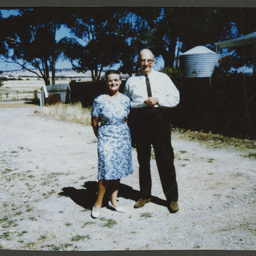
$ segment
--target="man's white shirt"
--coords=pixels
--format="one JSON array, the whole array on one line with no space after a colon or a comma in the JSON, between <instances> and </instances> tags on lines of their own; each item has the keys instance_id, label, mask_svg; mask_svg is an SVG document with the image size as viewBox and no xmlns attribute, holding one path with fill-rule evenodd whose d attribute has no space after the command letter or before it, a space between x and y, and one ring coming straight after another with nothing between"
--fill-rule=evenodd
<instances>
[{"instance_id":1,"label":"man's white shirt","mask_svg":"<svg viewBox=\"0 0 256 256\"><path fill-rule=\"evenodd\" d=\"M156 104L154 107L170 108L174 107L178 105L180 100L180 95L178 90L175 86L171 79L164 73L156 71L152 69L148 76L150 81L152 96L158 98L160 104ZM128 96L131 100L131 108L137 108L147 107L149 106L143 102L148 98L147 92L146 81L146 77L140 71L135 75L131 76L126 82L125 87L124 94Z\"/></svg>"}]
</instances>

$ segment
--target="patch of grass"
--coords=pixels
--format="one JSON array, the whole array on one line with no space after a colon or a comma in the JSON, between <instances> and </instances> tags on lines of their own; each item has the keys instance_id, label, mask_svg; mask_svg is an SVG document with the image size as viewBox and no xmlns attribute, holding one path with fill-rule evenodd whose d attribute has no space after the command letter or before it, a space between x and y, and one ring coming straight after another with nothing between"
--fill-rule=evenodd
<instances>
[{"instance_id":1,"label":"patch of grass","mask_svg":"<svg viewBox=\"0 0 256 256\"><path fill-rule=\"evenodd\" d=\"M78 235L73 237L72 236L71 241L77 241L84 240L86 237L86 239L90 239L90 236L89 235L83 236Z\"/></svg>"},{"instance_id":2,"label":"patch of grass","mask_svg":"<svg viewBox=\"0 0 256 256\"><path fill-rule=\"evenodd\" d=\"M8 203L4 202L6 203L3 203L3 207L6 208L4 207L8 207Z\"/></svg>"},{"instance_id":3,"label":"patch of grass","mask_svg":"<svg viewBox=\"0 0 256 256\"><path fill-rule=\"evenodd\" d=\"M91 141L86 144L92 144L97 143L97 140L95 139Z\"/></svg>"},{"instance_id":4,"label":"patch of grass","mask_svg":"<svg viewBox=\"0 0 256 256\"><path fill-rule=\"evenodd\" d=\"M101 221L106 221L106 223L102 226L105 227L112 228L113 226L117 224L117 222L116 221L112 219L100 218Z\"/></svg>"},{"instance_id":5,"label":"patch of grass","mask_svg":"<svg viewBox=\"0 0 256 256\"><path fill-rule=\"evenodd\" d=\"M18 232L18 236L22 236L26 233L29 233L27 231L23 231L19 233Z\"/></svg>"},{"instance_id":6,"label":"patch of grass","mask_svg":"<svg viewBox=\"0 0 256 256\"><path fill-rule=\"evenodd\" d=\"M82 227L83 228L88 225L94 224L95 223L90 221L85 223L84 224Z\"/></svg>"},{"instance_id":7,"label":"patch of grass","mask_svg":"<svg viewBox=\"0 0 256 256\"><path fill-rule=\"evenodd\" d=\"M6 168L5 169L5 170L1 173L6 174L13 171L13 170Z\"/></svg>"},{"instance_id":8,"label":"patch of grass","mask_svg":"<svg viewBox=\"0 0 256 256\"><path fill-rule=\"evenodd\" d=\"M0 220L1 223L8 220L8 218L9 217L5 216L1 219Z\"/></svg>"},{"instance_id":9,"label":"patch of grass","mask_svg":"<svg viewBox=\"0 0 256 256\"><path fill-rule=\"evenodd\" d=\"M2 239L9 240L10 238L9 239L10 235L9 231L6 231L8 232L4 232L1 236L0 234L0 239Z\"/></svg>"},{"instance_id":10,"label":"patch of grass","mask_svg":"<svg viewBox=\"0 0 256 256\"><path fill-rule=\"evenodd\" d=\"M209 160L208 158L208 163L214 163L212 162L216 159L211 158Z\"/></svg>"},{"instance_id":11,"label":"patch of grass","mask_svg":"<svg viewBox=\"0 0 256 256\"><path fill-rule=\"evenodd\" d=\"M73 246L73 244L70 244L66 243L62 246L65 248L69 248L67 247Z\"/></svg>"},{"instance_id":12,"label":"patch of grass","mask_svg":"<svg viewBox=\"0 0 256 256\"><path fill-rule=\"evenodd\" d=\"M174 158L177 160L182 160L181 157L181 153L180 152L176 152L174 155Z\"/></svg>"},{"instance_id":13,"label":"patch of grass","mask_svg":"<svg viewBox=\"0 0 256 256\"><path fill-rule=\"evenodd\" d=\"M41 246L41 248L46 248L44 247L51 248L51 250L56 251L63 250L71 246L73 246L73 244L72 244L64 243L66 244L62 244L58 246L53 244L49 245Z\"/></svg>"},{"instance_id":14,"label":"patch of grass","mask_svg":"<svg viewBox=\"0 0 256 256\"><path fill-rule=\"evenodd\" d=\"M66 226L70 226L74 224L67 222L65 224Z\"/></svg>"},{"instance_id":15,"label":"patch of grass","mask_svg":"<svg viewBox=\"0 0 256 256\"><path fill-rule=\"evenodd\" d=\"M16 224L14 220L10 220L8 221L7 222L7 223L2 225L2 228L9 228L11 226L16 227L14 226L18 226L18 224Z\"/></svg>"},{"instance_id":16,"label":"patch of grass","mask_svg":"<svg viewBox=\"0 0 256 256\"><path fill-rule=\"evenodd\" d=\"M256 153L248 153L250 154L243 156L246 158L255 158L256 160Z\"/></svg>"},{"instance_id":17,"label":"patch of grass","mask_svg":"<svg viewBox=\"0 0 256 256\"><path fill-rule=\"evenodd\" d=\"M65 175L65 173L61 172L54 172L51 174L57 176L60 175Z\"/></svg>"},{"instance_id":18,"label":"patch of grass","mask_svg":"<svg viewBox=\"0 0 256 256\"><path fill-rule=\"evenodd\" d=\"M148 218L152 217L151 213L144 213L140 214L140 217Z\"/></svg>"},{"instance_id":19,"label":"patch of grass","mask_svg":"<svg viewBox=\"0 0 256 256\"><path fill-rule=\"evenodd\" d=\"M28 242L27 244L26 242L26 248L27 246L30 250L31 249L35 248L36 244L36 242Z\"/></svg>"},{"instance_id":20,"label":"patch of grass","mask_svg":"<svg viewBox=\"0 0 256 256\"><path fill-rule=\"evenodd\" d=\"M57 192L55 190L51 190L51 191L46 192L48 193L43 193L44 198L47 199L48 198L55 193Z\"/></svg>"},{"instance_id":21,"label":"patch of grass","mask_svg":"<svg viewBox=\"0 0 256 256\"><path fill-rule=\"evenodd\" d=\"M178 151L182 154L187 153L187 151Z\"/></svg>"}]
</instances>

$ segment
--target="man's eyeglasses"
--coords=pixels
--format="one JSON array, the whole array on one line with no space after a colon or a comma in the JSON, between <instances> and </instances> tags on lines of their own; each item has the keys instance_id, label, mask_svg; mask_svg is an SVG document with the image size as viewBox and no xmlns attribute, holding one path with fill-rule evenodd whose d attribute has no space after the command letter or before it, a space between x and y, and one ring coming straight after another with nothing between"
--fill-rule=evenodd
<instances>
[{"instance_id":1,"label":"man's eyeglasses","mask_svg":"<svg viewBox=\"0 0 256 256\"><path fill-rule=\"evenodd\" d=\"M151 64L154 62L154 59L142 59L139 61L143 64L145 64L147 61L150 65Z\"/></svg>"}]
</instances>

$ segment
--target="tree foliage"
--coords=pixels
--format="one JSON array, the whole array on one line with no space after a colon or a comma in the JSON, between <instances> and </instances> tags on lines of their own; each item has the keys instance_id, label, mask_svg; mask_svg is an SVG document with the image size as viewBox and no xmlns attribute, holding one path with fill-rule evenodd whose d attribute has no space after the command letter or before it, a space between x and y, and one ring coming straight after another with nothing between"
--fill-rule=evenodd
<instances>
[{"instance_id":1,"label":"tree foliage","mask_svg":"<svg viewBox=\"0 0 256 256\"><path fill-rule=\"evenodd\" d=\"M91 71L93 80L99 80L103 72L119 63L121 72L131 74L138 70L136 58L140 50L147 47L153 51L156 57L162 55L166 67L173 67L180 51L183 52L198 45L204 45L215 50L215 42L232 38L238 35L254 32L256 21L253 8L197 8L180 7L170 8L159 8L111 7L93 8L82 7L78 8L44 8L20 9L19 16L11 16L5 19L0 16L0 25L6 29L0 31L0 54L7 59L9 53L12 61L43 78L46 84L50 84L50 71L52 75L52 83L55 84L55 66L62 56L70 60L74 70L81 72ZM71 29L72 35L64 37L60 41L56 41L56 33L62 25ZM180 47L177 52L177 42L181 42ZM244 52L237 50L237 54L241 56Z\"/></svg>"},{"instance_id":2,"label":"tree foliage","mask_svg":"<svg viewBox=\"0 0 256 256\"><path fill-rule=\"evenodd\" d=\"M22 68L34 73L39 77L43 78L46 85L50 84L50 72L52 72L52 84L55 84L55 68L56 62L62 51L62 45L56 41L56 31L60 28L63 17L63 13L57 10L38 8L33 9L20 9L20 15L7 17L4 21L6 27L8 27L8 34L5 41L10 51L11 48L12 52L10 56L12 62L21 66Z\"/></svg>"},{"instance_id":3,"label":"tree foliage","mask_svg":"<svg viewBox=\"0 0 256 256\"><path fill-rule=\"evenodd\" d=\"M125 47L125 41L120 31L119 23L120 13L125 11L115 8L81 8L73 10L72 17L66 24L73 32L77 39L65 37L61 42L66 46L64 52L65 56L71 61L73 69L79 72L85 72L90 69L93 80L99 80L102 72L104 68L113 66L120 61L120 53Z\"/></svg>"},{"instance_id":4,"label":"tree foliage","mask_svg":"<svg viewBox=\"0 0 256 256\"><path fill-rule=\"evenodd\" d=\"M234 9L214 8L163 8L161 14L157 20L155 28L149 38L150 46L158 56L161 54L165 62L165 66L172 67L175 62L175 58L179 56L180 51L184 52L198 45L206 45L210 48L215 49L214 43L224 39L230 38L232 34L232 19L234 15ZM181 46L176 53L177 42L182 42Z\"/></svg>"}]
</instances>

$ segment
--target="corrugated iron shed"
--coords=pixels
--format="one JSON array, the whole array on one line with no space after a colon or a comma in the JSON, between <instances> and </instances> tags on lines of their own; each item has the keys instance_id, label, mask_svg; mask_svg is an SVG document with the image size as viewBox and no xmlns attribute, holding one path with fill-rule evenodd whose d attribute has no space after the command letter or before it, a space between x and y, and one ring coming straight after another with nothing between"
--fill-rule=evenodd
<instances>
[{"instance_id":1,"label":"corrugated iron shed","mask_svg":"<svg viewBox=\"0 0 256 256\"><path fill-rule=\"evenodd\" d=\"M255 75L256 73L255 65L256 65L255 57L256 51L256 32L254 32L235 39L228 40L221 42L215 43L216 47L216 52L218 52L222 50L222 48L236 47L241 46L248 45L252 45L253 49L253 75Z\"/></svg>"}]
</instances>

